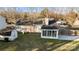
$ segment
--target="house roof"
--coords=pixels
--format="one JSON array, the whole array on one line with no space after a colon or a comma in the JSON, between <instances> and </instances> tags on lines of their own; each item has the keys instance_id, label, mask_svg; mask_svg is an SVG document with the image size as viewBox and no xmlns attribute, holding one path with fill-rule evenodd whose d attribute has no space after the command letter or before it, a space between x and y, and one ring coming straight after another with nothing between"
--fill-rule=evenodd
<instances>
[{"instance_id":1,"label":"house roof","mask_svg":"<svg viewBox=\"0 0 79 59\"><path fill-rule=\"evenodd\" d=\"M79 19L77 17L73 24L73 26L79 26Z\"/></svg>"},{"instance_id":2,"label":"house roof","mask_svg":"<svg viewBox=\"0 0 79 59\"><path fill-rule=\"evenodd\" d=\"M26 20L20 20L16 22L16 25L32 25L32 21Z\"/></svg>"},{"instance_id":3,"label":"house roof","mask_svg":"<svg viewBox=\"0 0 79 59\"><path fill-rule=\"evenodd\" d=\"M38 21L34 21L26 20L20 20L18 21L17 21L16 25L28 25L39 24L43 24L43 21L42 20Z\"/></svg>"},{"instance_id":4,"label":"house roof","mask_svg":"<svg viewBox=\"0 0 79 59\"><path fill-rule=\"evenodd\" d=\"M32 23L34 24L43 24L43 21L41 20L40 21L36 21Z\"/></svg>"},{"instance_id":5,"label":"house roof","mask_svg":"<svg viewBox=\"0 0 79 59\"><path fill-rule=\"evenodd\" d=\"M43 29L60 29L56 26L52 26L48 25L44 25L40 28Z\"/></svg>"},{"instance_id":6,"label":"house roof","mask_svg":"<svg viewBox=\"0 0 79 59\"><path fill-rule=\"evenodd\" d=\"M8 27L2 30L0 30L0 35L9 36L11 35L11 31L15 28L13 27Z\"/></svg>"},{"instance_id":7,"label":"house roof","mask_svg":"<svg viewBox=\"0 0 79 59\"><path fill-rule=\"evenodd\" d=\"M49 25L56 23L56 20L49 20Z\"/></svg>"},{"instance_id":8,"label":"house roof","mask_svg":"<svg viewBox=\"0 0 79 59\"><path fill-rule=\"evenodd\" d=\"M72 26L72 28L77 29L79 29L79 18L76 18Z\"/></svg>"}]
</instances>

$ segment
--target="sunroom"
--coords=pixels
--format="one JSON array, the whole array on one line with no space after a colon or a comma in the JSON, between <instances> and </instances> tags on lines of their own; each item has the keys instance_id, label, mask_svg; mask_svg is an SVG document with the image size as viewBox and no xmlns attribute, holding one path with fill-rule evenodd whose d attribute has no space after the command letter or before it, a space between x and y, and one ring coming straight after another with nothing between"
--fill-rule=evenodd
<instances>
[{"instance_id":1,"label":"sunroom","mask_svg":"<svg viewBox=\"0 0 79 59\"><path fill-rule=\"evenodd\" d=\"M69 27L63 28L56 26L45 25L41 27L41 38L53 39L66 40L73 40L78 39L79 41L79 35L75 35L75 32L72 31L77 31L73 28L67 28Z\"/></svg>"},{"instance_id":2,"label":"sunroom","mask_svg":"<svg viewBox=\"0 0 79 59\"><path fill-rule=\"evenodd\" d=\"M41 30L42 28L41 33L41 38L50 38L53 39L51 38L58 39L58 33L59 29L55 26L51 26L47 25L49 26L42 26Z\"/></svg>"}]
</instances>

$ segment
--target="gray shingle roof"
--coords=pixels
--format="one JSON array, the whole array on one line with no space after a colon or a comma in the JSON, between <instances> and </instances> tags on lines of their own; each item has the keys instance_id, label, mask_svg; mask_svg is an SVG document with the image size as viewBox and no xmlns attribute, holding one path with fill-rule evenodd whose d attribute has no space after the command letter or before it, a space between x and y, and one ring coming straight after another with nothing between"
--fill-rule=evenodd
<instances>
[{"instance_id":1,"label":"gray shingle roof","mask_svg":"<svg viewBox=\"0 0 79 59\"><path fill-rule=\"evenodd\" d=\"M40 28L43 29L58 29L60 28L56 26L44 25Z\"/></svg>"}]
</instances>

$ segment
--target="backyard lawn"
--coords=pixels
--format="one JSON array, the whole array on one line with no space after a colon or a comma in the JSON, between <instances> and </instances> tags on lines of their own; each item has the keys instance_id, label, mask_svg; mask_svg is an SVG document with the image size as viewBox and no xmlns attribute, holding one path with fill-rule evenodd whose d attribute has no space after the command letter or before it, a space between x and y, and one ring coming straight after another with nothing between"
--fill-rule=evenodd
<instances>
[{"instance_id":1,"label":"backyard lawn","mask_svg":"<svg viewBox=\"0 0 79 59\"><path fill-rule=\"evenodd\" d=\"M79 41L68 41L64 40L66 41L62 40L50 39L42 39L40 38L40 34L34 33L24 33L26 34L19 33L19 36L15 41L11 42L0 41L0 51L70 51L79 50Z\"/></svg>"}]
</instances>

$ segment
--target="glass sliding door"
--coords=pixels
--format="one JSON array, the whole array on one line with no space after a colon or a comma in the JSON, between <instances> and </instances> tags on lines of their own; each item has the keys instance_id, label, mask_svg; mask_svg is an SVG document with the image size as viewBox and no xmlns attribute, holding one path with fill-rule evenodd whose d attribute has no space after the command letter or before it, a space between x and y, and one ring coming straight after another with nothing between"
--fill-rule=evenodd
<instances>
[{"instance_id":1,"label":"glass sliding door","mask_svg":"<svg viewBox=\"0 0 79 59\"><path fill-rule=\"evenodd\" d=\"M42 35L42 36L46 36L47 32L46 34L46 30L43 30Z\"/></svg>"},{"instance_id":2,"label":"glass sliding door","mask_svg":"<svg viewBox=\"0 0 79 59\"><path fill-rule=\"evenodd\" d=\"M51 37L51 31L47 31L48 33L47 32L48 35L47 36Z\"/></svg>"},{"instance_id":3,"label":"glass sliding door","mask_svg":"<svg viewBox=\"0 0 79 59\"><path fill-rule=\"evenodd\" d=\"M57 31L52 31L51 34L52 32L52 37L56 37L57 35Z\"/></svg>"},{"instance_id":4,"label":"glass sliding door","mask_svg":"<svg viewBox=\"0 0 79 59\"><path fill-rule=\"evenodd\" d=\"M46 38L53 38L51 39L55 38L58 38L58 30L50 30L46 29L48 30L42 30L41 37Z\"/></svg>"}]
</instances>

